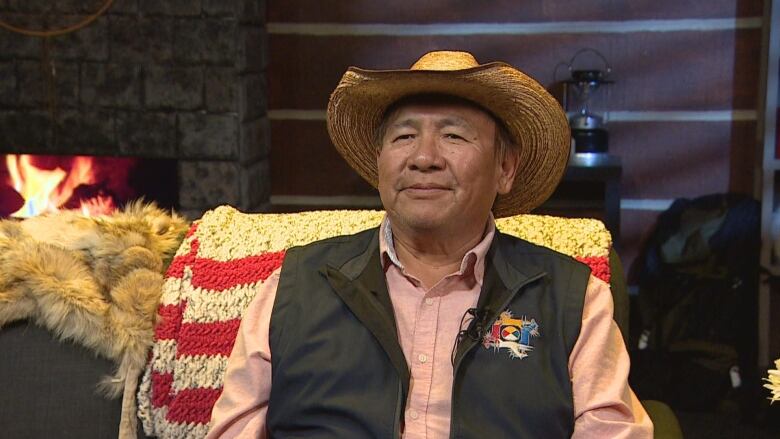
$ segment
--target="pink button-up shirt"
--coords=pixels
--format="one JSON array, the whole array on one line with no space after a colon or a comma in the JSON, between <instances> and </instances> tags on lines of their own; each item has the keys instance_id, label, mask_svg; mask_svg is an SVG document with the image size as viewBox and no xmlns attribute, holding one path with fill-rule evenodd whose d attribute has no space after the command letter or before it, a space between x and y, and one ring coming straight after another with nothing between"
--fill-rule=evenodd
<instances>
[{"instance_id":1,"label":"pink button-up shirt","mask_svg":"<svg viewBox=\"0 0 780 439\"><path fill-rule=\"evenodd\" d=\"M408 439L426 438L433 439L449 437L451 394L453 377L452 352L464 312L476 306L483 280L486 256L495 232L495 224L491 221L484 239L465 255L458 271L445 277L430 289L425 289L419 280L407 273L395 254L390 224L387 218L380 227L380 248L388 289L395 314L399 340L411 372L410 390L405 412L403 438ZM581 331L569 358L569 372L572 382L575 425L574 438L652 438L652 423L628 385L629 359L620 332L612 318L613 312L612 296L607 284L591 275L585 294ZM279 269L267 279L246 311L230 358L224 380L224 389L214 408L208 438L227 437L253 438L266 437L265 420L271 388L271 354L269 344L269 324L279 278Z\"/></svg>"}]
</instances>

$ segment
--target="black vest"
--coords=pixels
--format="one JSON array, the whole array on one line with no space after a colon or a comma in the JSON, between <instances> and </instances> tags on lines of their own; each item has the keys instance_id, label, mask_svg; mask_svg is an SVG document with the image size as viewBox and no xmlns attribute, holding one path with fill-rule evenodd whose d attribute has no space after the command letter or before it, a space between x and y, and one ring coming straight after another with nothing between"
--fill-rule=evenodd
<instances>
[{"instance_id":1,"label":"black vest","mask_svg":"<svg viewBox=\"0 0 780 439\"><path fill-rule=\"evenodd\" d=\"M272 354L272 387L266 425L272 437L343 438L399 438L410 378L408 366L400 346L378 248L378 228L351 236L337 237L287 251L270 322L270 346ZM486 258L484 282L477 304L486 332L505 309L518 318L523 317L538 323L538 336L531 338L533 347L525 358L511 358L509 349L486 347L482 344L483 331L476 337L462 336L455 352L450 436L454 438L569 438L573 432L574 418L571 383L568 371L568 357L579 335L584 295L590 273L589 268L569 257L497 232Z\"/></svg>"}]
</instances>

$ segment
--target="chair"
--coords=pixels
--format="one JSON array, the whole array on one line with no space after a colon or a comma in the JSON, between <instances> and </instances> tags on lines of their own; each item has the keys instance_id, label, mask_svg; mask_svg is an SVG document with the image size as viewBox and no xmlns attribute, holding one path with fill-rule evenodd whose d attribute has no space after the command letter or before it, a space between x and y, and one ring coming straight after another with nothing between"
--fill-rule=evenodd
<instances>
[{"instance_id":1,"label":"chair","mask_svg":"<svg viewBox=\"0 0 780 439\"><path fill-rule=\"evenodd\" d=\"M243 312L251 300L257 287L282 263L285 249L328 237L352 233L379 225L384 212L372 211L330 211L289 214L243 214L225 205L207 213L193 225L168 270L159 312L163 317L163 323L157 327L157 340L150 362L141 381L138 412L146 433L162 437L204 437L207 431L212 407L221 392L222 379ZM610 235L601 222L588 219L570 219L531 215L519 215L497 220L497 227L502 231L570 255L589 265L595 275L612 284L616 307L616 319L625 337L628 327L628 296L619 259L611 247ZM682 437L672 413L671 421L657 419L664 426L656 429L669 438ZM662 403L649 403L647 407L653 420L671 413Z\"/></svg>"},{"instance_id":2,"label":"chair","mask_svg":"<svg viewBox=\"0 0 780 439\"><path fill-rule=\"evenodd\" d=\"M620 259L614 249L610 249L609 262L611 272L610 285L613 297L614 307L614 318L623 336L624 341L628 346L629 334L629 301L627 284ZM663 402L655 400L640 400L643 406L654 424L654 439L683 439L682 429L676 416L669 405Z\"/></svg>"},{"instance_id":3,"label":"chair","mask_svg":"<svg viewBox=\"0 0 780 439\"><path fill-rule=\"evenodd\" d=\"M95 439L116 438L119 430L122 405L122 398L110 400L96 393L96 385L102 377L114 373L113 361L99 357L92 351L76 343L59 341L46 329L27 321L16 321L0 329L0 386L2 393L0 400L0 424L3 437L16 438L48 438L53 437Z\"/></svg>"}]
</instances>

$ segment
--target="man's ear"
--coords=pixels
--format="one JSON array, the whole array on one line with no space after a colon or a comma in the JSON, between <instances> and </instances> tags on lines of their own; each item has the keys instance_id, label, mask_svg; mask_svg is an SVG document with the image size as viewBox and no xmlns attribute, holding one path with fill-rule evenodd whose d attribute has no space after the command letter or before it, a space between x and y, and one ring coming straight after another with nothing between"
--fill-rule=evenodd
<instances>
[{"instance_id":1,"label":"man's ear","mask_svg":"<svg viewBox=\"0 0 780 439\"><path fill-rule=\"evenodd\" d=\"M499 163L498 194L506 194L511 190L516 176L519 165L519 152L514 149L509 149L505 151L504 156Z\"/></svg>"}]
</instances>

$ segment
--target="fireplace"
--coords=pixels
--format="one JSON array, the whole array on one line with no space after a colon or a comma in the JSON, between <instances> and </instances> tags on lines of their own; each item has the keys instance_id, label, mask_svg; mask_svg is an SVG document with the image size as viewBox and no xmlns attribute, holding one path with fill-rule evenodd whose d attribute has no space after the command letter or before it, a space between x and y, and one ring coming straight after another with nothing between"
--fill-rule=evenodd
<instances>
[{"instance_id":1,"label":"fireplace","mask_svg":"<svg viewBox=\"0 0 780 439\"><path fill-rule=\"evenodd\" d=\"M116 0L104 13L79 30L45 39L0 28L0 154L5 168L5 154L37 156L32 160L46 170L71 166L62 162L65 156L93 156L96 164L114 160L118 163L139 163L150 169L138 182L150 186L139 191L148 197L173 207L193 220L217 205L229 204L245 211L263 211L269 208L270 177L268 157L269 127L266 111L266 39L263 0L242 0L165 2ZM52 2L48 0L30 0L23 2L0 2L0 21L33 30L49 30L67 27L96 12L103 1L73 2ZM173 194L150 196L147 188L172 188ZM110 191L106 188L83 183L78 191ZM15 194L6 188L3 196L12 204Z\"/></svg>"},{"instance_id":2,"label":"fireplace","mask_svg":"<svg viewBox=\"0 0 780 439\"><path fill-rule=\"evenodd\" d=\"M0 217L12 217L23 218L65 210L76 210L87 216L109 214L130 201L141 199L154 202L164 209L178 208L176 161L169 159L147 159L123 157L37 155L25 155L8 154L0 157Z\"/></svg>"}]
</instances>

